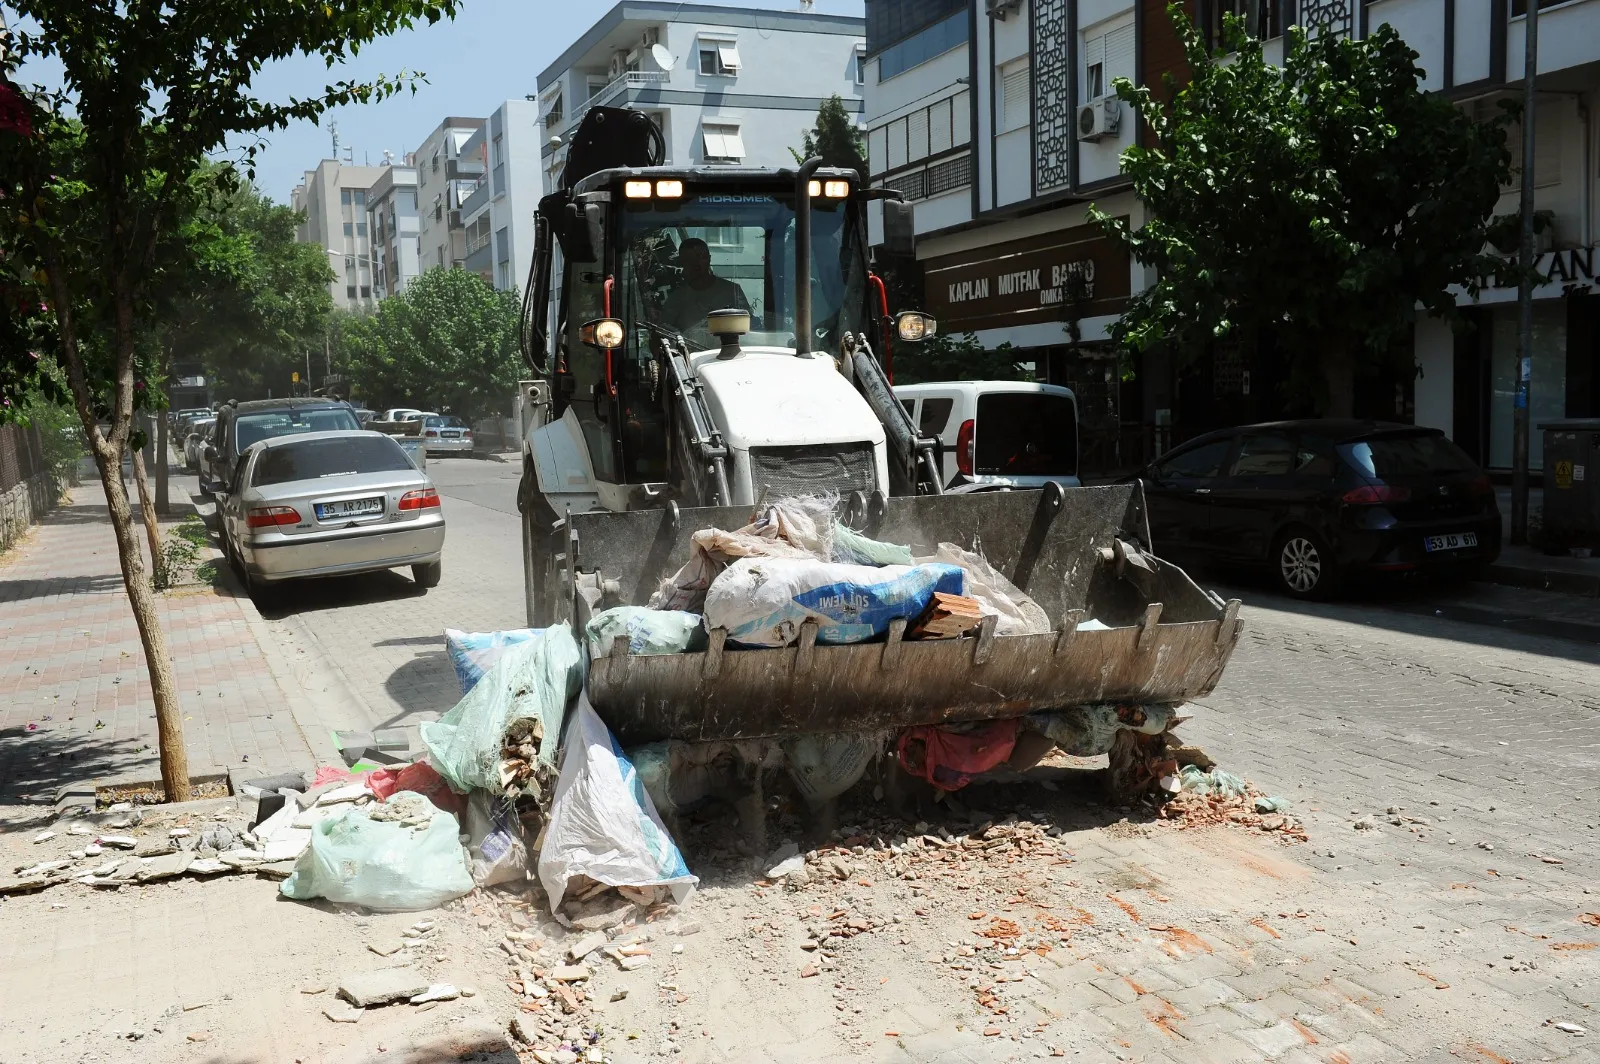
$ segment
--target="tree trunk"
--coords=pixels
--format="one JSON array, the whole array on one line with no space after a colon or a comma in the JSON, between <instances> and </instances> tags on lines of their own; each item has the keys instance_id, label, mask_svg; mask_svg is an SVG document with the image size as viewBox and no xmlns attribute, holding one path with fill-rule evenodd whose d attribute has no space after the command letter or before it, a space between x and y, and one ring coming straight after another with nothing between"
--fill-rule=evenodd
<instances>
[{"instance_id":1,"label":"tree trunk","mask_svg":"<svg viewBox=\"0 0 1600 1064\"><path fill-rule=\"evenodd\" d=\"M163 410L157 417L156 447L157 463L155 474L155 510L160 517L170 515L169 469L170 471L170 443L168 435L168 420Z\"/></svg>"},{"instance_id":2,"label":"tree trunk","mask_svg":"<svg viewBox=\"0 0 1600 1064\"><path fill-rule=\"evenodd\" d=\"M167 577L160 541L160 530L151 495L143 448L132 450L132 465L140 503L141 515L149 545L151 563L150 572L155 588L166 587Z\"/></svg>"},{"instance_id":3,"label":"tree trunk","mask_svg":"<svg viewBox=\"0 0 1600 1064\"><path fill-rule=\"evenodd\" d=\"M181 719L181 711L165 635L157 611L155 594L143 566L139 545L133 529L131 507L121 476L120 456L108 453L107 440L95 448L95 457L105 489L125 585L145 653L155 703L163 789L169 802L189 801L191 795L187 758ZM142 463L135 453L135 472L143 486Z\"/></svg>"},{"instance_id":4,"label":"tree trunk","mask_svg":"<svg viewBox=\"0 0 1600 1064\"><path fill-rule=\"evenodd\" d=\"M1325 392L1324 416L1336 418L1353 418L1354 372L1354 361L1350 347L1336 340L1322 345L1320 360Z\"/></svg>"},{"instance_id":5,"label":"tree trunk","mask_svg":"<svg viewBox=\"0 0 1600 1064\"><path fill-rule=\"evenodd\" d=\"M58 253L47 252L46 278L58 324L60 345L77 411L87 434L107 499L123 577L150 673L158 730L158 745L164 791L168 802L187 802L191 795L180 703L165 636L132 524L132 514L121 473L121 456L131 427L133 386L131 329L118 328L130 342L119 342L115 401L111 415L112 430L109 438L101 431L95 409L95 393L88 381L85 366L77 342L70 289ZM131 320L131 299L118 309L122 326Z\"/></svg>"}]
</instances>

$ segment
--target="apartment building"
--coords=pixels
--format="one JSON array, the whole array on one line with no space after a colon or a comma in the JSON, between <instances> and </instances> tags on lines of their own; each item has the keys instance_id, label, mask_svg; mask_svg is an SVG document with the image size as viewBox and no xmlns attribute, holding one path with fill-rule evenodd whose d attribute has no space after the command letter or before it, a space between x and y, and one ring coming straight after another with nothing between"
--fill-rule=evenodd
<instances>
[{"instance_id":1,"label":"apartment building","mask_svg":"<svg viewBox=\"0 0 1600 1064\"><path fill-rule=\"evenodd\" d=\"M419 269L424 270L435 267L462 267L466 257L466 231L459 209L476 188L484 173L482 162L477 156L463 155L462 150L468 139L484 125L483 118L451 116L446 118L424 140L413 156L418 177Z\"/></svg>"},{"instance_id":2,"label":"apartment building","mask_svg":"<svg viewBox=\"0 0 1600 1064\"><path fill-rule=\"evenodd\" d=\"M633 107L648 112L664 135L667 163L678 165L790 166L822 103L837 93L852 112L861 113L865 73L863 23L859 18L800 11L778 11L647 0L626 0L615 5L538 76L538 99L544 135L543 164L547 175L559 175L571 134L591 106Z\"/></svg>"},{"instance_id":3,"label":"apartment building","mask_svg":"<svg viewBox=\"0 0 1600 1064\"><path fill-rule=\"evenodd\" d=\"M360 166L328 158L306 172L303 181L291 193L291 205L304 216L297 229L297 241L322 246L336 277L328 286L335 308L346 310L370 308L374 300L372 250L367 203L368 192L382 175L386 167Z\"/></svg>"},{"instance_id":4,"label":"apartment building","mask_svg":"<svg viewBox=\"0 0 1600 1064\"><path fill-rule=\"evenodd\" d=\"M1120 153L1143 135L1135 114L1110 91L1115 77L1158 87L1167 71L1183 80L1186 64L1162 0L866 0L866 120L873 183L899 189L917 204L918 258L926 304L947 332L973 331L988 347L1009 341L1043 378L1077 388L1083 418L1085 467L1125 468L1167 444L1212 427L1277 416L1282 358L1224 343L1196 364L1179 367L1159 351L1143 358L1131 383L1119 381L1105 329L1150 278L1086 219L1088 203L1143 225L1142 209L1119 170ZM1600 414L1600 295L1596 295L1596 95L1600 88L1600 0L1541 3L1535 200L1546 219L1539 266L1551 280L1536 291L1532 402L1534 420ZM1500 98L1520 92L1526 0L1379 0L1359 5L1306 0L1187 0L1188 13L1215 40L1225 13L1242 15L1273 61L1283 56L1285 26L1358 37L1387 22L1419 53L1425 86L1486 120ZM1508 468L1517 353L1515 286L1491 282L1476 299L1461 291L1462 327L1418 315L1414 352L1420 375L1367 382L1358 395L1358 414L1441 427L1490 468ZM1515 213L1519 186L1505 188L1497 213Z\"/></svg>"},{"instance_id":5,"label":"apartment building","mask_svg":"<svg viewBox=\"0 0 1600 1064\"><path fill-rule=\"evenodd\" d=\"M497 289L520 292L532 262L534 218L543 189L540 160L541 135L536 102L524 99L506 100L462 143L461 155L483 175L458 209L464 236L463 268L478 274Z\"/></svg>"},{"instance_id":6,"label":"apartment building","mask_svg":"<svg viewBox=\"0 0 1600 1064\"><path fill-rule=\"evenodd\" d=\"M366 199L370 240L370 267L374 300L380 300L402 292L411 279L420 273L420 223L418 207L418 171L413 165L388 165L383 168L379 178L367 192Z\"/></svg>"}]
</instances>

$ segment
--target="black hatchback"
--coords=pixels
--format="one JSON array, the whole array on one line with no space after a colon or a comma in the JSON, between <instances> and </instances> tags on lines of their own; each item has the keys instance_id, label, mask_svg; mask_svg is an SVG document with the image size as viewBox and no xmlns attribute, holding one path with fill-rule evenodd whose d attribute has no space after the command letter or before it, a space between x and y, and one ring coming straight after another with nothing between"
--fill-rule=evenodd
<instances>
[{"instance_id":1,"label":"black hatchback","mask_svg":"<svg viewBox=\"0 0 1600 1064\"><path fill-rule=\"evenodd\" d=\"M1297 598L1324 598L1358 574L1424 572L1469 576L1491 563L1500 553L1501 520L1491 482L1481 469L1438 430L1389 423L1330 419L1271 423L1220 430L1189 441L1141 470L1155 552L1179 560L1269 568L1280 590Z\"/></svg>"}]
</instances>

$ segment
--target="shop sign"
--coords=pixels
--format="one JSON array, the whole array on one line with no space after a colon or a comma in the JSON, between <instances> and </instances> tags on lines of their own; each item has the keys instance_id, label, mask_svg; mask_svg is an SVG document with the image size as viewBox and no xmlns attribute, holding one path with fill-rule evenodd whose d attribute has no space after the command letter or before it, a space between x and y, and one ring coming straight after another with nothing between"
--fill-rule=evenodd
<instances>
[{"instance_id":1,"label":"shop sign","mask_svg":"<svg viewBox=\"0 0 1600 1064\"><path fill-rule=\"evenodd\" d=\"M1082 226L925 260L925 293L929 311L941 321L941 330L947 333L1069 320L1121 312L1129 296L1129 254L1095 226Z\"/></svg>"},{"instance_id":2,"label":"shop sign","mask_svg":"<svg viewBox=\"0 0 1600 1064\"><path fill-rule=\"evenodd\" d=\"M1535 270L1539 275L1548 279L1546 283L1566 285L1593 286L1596 282L1595 270L1597 263L1596 246L1592 245L1588 247L1561 249L1538 256L1535 262ZM1492 288L1511 288L1517 286L1511 276L1503 277L1497 275L1493 280Z\"/></svg>"}]
</instances>

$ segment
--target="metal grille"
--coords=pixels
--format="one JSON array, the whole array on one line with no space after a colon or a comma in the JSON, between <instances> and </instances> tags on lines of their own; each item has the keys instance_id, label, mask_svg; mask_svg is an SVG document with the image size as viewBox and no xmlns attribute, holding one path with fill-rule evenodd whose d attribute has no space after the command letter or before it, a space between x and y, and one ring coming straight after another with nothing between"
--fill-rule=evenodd
<instances>
[{"instance_id":1,"label":"metal grille","mask_svg":"<svg viewBox=\"0 0 1600 1064\"><path fill-rule=\"evenodd\" d=\"M927 196L933 196L970 184L972 169L972 156L964 155L958 158L932 165L927 170Z\"/></svg>"},{"instance_id":2,"label":"metal grille","mask_svg":"<svg viewBox=\"0 0 1600 1064\"><path fill-rule=\"evenodd\" d=\"M926 185L927 169L917 170L895 175L885 180L885 185L900 192L909 200L923 199L926 195Z\"/></svg>"},{"instance_id":3,"label":"metal grille","mask_svg":"<svg viewBox=\"0 0 1600 1064\"><path fill-rule=\"evenodd\" d=\"M1068 80L1072 43L1068 28L1066 0L1038 0L1030 5L1033 21L1033 102L1036 119L1034 134L1037 191L1042 193L1064 187L1070 182L1070 164L1074 122L1073 94Z\"/></svg>"},{"instance_id":4,"label":"metal grille","mask_svg":"<svg viewBox=\"0 0 1600 1064\"><path fill-rule=\"evenodd\" d=\"M757 499L836 492L843 493L854 491L871 492L876 488L874 452L870 443L761 448L751 448L750 457L754 494Z\"/></svg>"}]
</instances>

